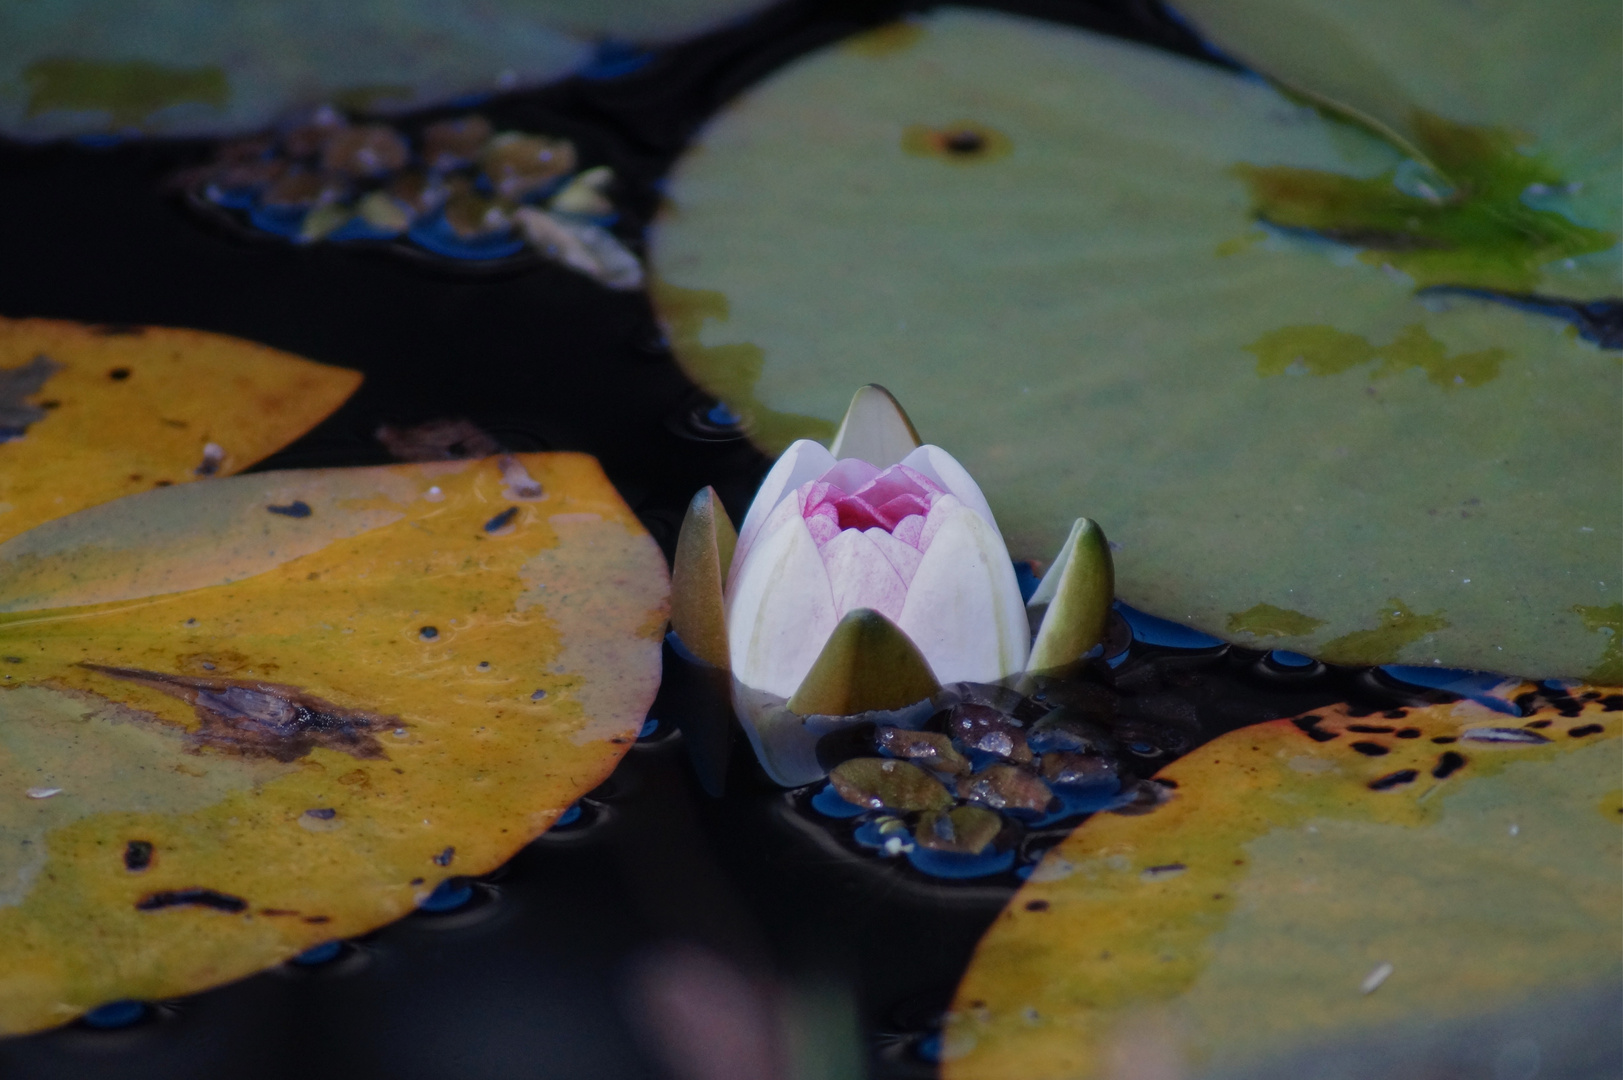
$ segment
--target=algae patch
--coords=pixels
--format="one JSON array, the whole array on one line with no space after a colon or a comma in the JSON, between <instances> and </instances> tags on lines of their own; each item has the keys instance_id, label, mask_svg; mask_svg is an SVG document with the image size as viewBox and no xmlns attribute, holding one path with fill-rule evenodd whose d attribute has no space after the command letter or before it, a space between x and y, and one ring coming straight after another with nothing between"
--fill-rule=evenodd
<instances>
[{"instance_id":1,"label":"algae patch","mask_svg":"<svg viewBox=\"0 0 1623 1080\"><path fill-rule=\"evenodd\" d=\"M36 61L25 70L23 78L29 89L27 115L32 117L54 109L107 111L116 126L136 125L159 110L178 104L201 104L219 108L225 106L231 94L225 72L219 67L178 67L146 61L101 61L66 58L47 58Z\"/></svg>"},{"instance_id":2,"label":"algae patch","mask_svg":"<svg viewBox=\"0 0 1623 1080\"><path fill-rule=\"evenodd\" d=\"M1575 605L1571 610L1581 618L1587 630L1593 633L1605 633L1608 639L1599 664L1588 677L1590 681L1608 685L1623 684L1623 603L1616 603L1608 606L1595 606Z\"/></svg>"},{"instance_id":3,"label":"algae patch","mask_svg":"<svg viewBox=\"0 0 1623 1080\"><path fill-rule=\"evenodd\" d=\"M1276 227L1300 230L1363 249L1361 259L1376 265L1387 264L1410 275L1421 286L1456 285L1521 293L1535 288L1541 267L1558 260L1604 251L1617 241L1613 234L1577 224L1558 212L1529 205L1529 196L1566 188L1566 180L1542 153L1530 152L1526 136L1506 128L1460 124L1417 108L1411 122L1419 146L1436 170L1411 161L1376 177L1362 178L1309 168L1240 164L1232 171L1248 186L1256 219Z\"/></svg>"},{"instance_id":4,"label":"algae patch","mask_svg":"<svg viewBox=\"0 0 1623 1080\"><path fill-rule=\"evenodd\" d=\"M1393 598L1376 616L1380 624L1377 628L1352 632L1325 643L1316 653L1320 659L1339 664L1360 665L1388 663L1404 649L1431 633L1447 628L1450 624L1441 611L1425 614L1414 613L1401 599Z\"/></svg>"},{"instance_id":5,"label":"algae patch","mask_svg":"<svg viewBox=\"0 0 1623 1080\"><path fill-rule=\"evenodd\" d=\"M1429 381L1446 389L1481 386L1495 378L1510 353L1499 347L1452 355L1420 322L1405 326L1389 344L1379 347L1363 336L1323 325L1308 324L1288 326L1269 332L1243 348L1258 358L1257 371L1263 377L1308 374L1319 376L1336 375L1378 359L1382 364L1371 372L1371 380L1388 378L1415 368L1424 371Z\"/></svg>"},{"instance_id":6,"label":"algae patch","mask_svg":"<svg viewBox=\"0 0 1623 1080\"><path fill-rule=\"evenodd\" d=\"M1292 610L1265 603L1261 603L1245 611L1229 614L1226 630L1232 634L1245 633L1262 637L1294 637L1308 635L1327 623L1326 621Z\"/></svg>"}]
</instances>

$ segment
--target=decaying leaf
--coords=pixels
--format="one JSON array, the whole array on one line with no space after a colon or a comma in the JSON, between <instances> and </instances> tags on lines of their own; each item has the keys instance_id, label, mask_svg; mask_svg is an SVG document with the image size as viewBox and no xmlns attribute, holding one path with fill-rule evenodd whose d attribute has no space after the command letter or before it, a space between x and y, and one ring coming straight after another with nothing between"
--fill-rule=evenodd
<instances>
[{"instance_id":1,"label":"decaying leaf","mask_svg":"<svg viewBox=\"0 0 1623 1080\"><path fill-rule=\"evenodd\" d=\"M1530 1037L1551 1075L1587 1075L1585 1061L1616 1062L1615 1024L1583 1019L1616 1015L1623 911L1622 691L1585 687L1545 697L1525 686L1529 715L1513 716L1470 701L1357 716L1343 707L1230 732L1164 769L1159 779L1176 785L1174 799L1144 817L1095 816L1048 854L981 943L953 1006L944 1043L948 1078L1239 1077L1423 1077L1429 1060L1455 1075L1490 1075L1503 1046ZM1149 1060L1158 1072L1130 1071Z\"/></svg>"},{"instance_id":2,"label":"decaying leaf","mask_svg":"<svg viewBox=\"0 0 1623 1080\"><path fill-rule=\"evenodd\" d=\"M360 373L316 363L254 343L209 332L153 327L104 327L53 320L0 318L0 542L44 522L126 494L237 472L291 442L336 409L360 385Z\"/></svg>"},{"instance_id":3,"label":"decaying leaf","mask_svg":"<svg viewBox=\"0 0 1623 1080\"><path fill-rule=\"evenodd\" d=\"M51 1026L109 999L174 997L239 977L328 939L354 935L407 913L444 878L492 870L606 775L633 740L657 686L667 587L663 558L590 457L539 453L486 460L252 475L145 492L86 510L0 544L0 1034Z\"/></svg>"}]
</instances>

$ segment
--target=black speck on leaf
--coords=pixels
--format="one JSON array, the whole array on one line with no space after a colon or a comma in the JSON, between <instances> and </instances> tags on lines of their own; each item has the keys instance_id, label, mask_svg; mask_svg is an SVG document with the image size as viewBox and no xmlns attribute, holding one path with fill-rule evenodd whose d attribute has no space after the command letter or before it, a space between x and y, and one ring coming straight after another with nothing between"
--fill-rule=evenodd
<instances>
[{"instance_id":1,"label":"black speck on leaf","mask_svg":"<svg viewBox=\"0 0 1623 1080\"><path fill-rule=\"evenodd\" d=\"M172 907L192 906L209 908L228 913L237 913L246 909L247 903L241 898L206 888L194 887L150 893L138 900L135 906L139 911L154 911Z\"/></svg>"},{"instance_id":2,"label":"black speck on leaf","mask_svg":"<svg viewBox=\"0 0 1623 1080\"><path fill-rule=\"evenodd\" d=\"M1368 787L1376 791L1386 791L1413 782L1418 776L1417 770L1411 769L1405 769L1391 773L1369 782Z\"/></svg>"},{"instance_id":3,"label":"black speck on leaf","mask_svg":"<svg viewBox=\"0 0 1623 1080\"><path fill-rule=\"evenodd\" d=\"M154 849L152 843L142 840L131 840L126 845L122 861L129 872L139 872L148 869L151 864Z\"/></svg>"},{"instance_id":4,"label":"black speck on leaf","mask_svg":"<svg viewBox=\"0 0 1623 1080\"><path fill-rule=\"evenodd\" d=\"M1437 765L1432 769L1432 776L1439 779L1446 778L1464 766L1468 760L1461 754L1454 751L1446 751L1439 757Z\"/></svg>"},{"instance_id":5,"label":"black speck on leaf","mask_svg":"<svg viewBox=\"0 0 1623 1080\"><path fill-rule=\"evenodd\" d=\"M518 514L518 506L510 507L493 517L483 525L483 530L488 533L494 533L510 525Z\"/></svg>"}]
</instances>

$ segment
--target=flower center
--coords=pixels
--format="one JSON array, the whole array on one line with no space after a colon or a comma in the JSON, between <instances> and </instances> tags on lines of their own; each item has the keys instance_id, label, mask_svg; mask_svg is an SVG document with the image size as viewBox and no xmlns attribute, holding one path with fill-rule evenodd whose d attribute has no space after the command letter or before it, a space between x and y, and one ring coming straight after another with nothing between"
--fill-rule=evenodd
<instances>
[{"instance_id":1,"label":"flower center","mask_svg":"<svg viewBox=\"0 0 1623 1080\"><path fill-rule=\"evenodd\" d=\"M854 529L865 531L876 528L921 551L923 525L933 503L946 493L937 483L913 469L899 464L880 471L860 460L848 459L802 489L802 514L820 549L843 530Z\"/></svg>"}]
</instances>

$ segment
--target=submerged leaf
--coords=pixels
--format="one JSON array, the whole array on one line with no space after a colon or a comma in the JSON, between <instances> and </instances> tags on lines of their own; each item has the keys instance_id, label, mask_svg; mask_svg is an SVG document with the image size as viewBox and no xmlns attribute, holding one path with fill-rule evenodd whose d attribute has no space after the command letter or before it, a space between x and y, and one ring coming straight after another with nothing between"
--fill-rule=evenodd
<instances>
[{"instance_id":1,"label":"submerged leaf","mask_svg":"<svg viewBox=\"0 0 1623 1080\"><path fill-rule=\"evenodd\" d=\"M123 495L236 472L280 449L334 411L359 386L361 374L312 362L248 341L200 331L147 327L101 327L44 319L0 320L0 542L42 523Z\"/></svg>"},{"instance_id":2,"label":"submerged leaf","mask_svg":"<svg viewBox=\"0 0 1623 1080\"><path fill-rule=\"evenodd\" d=\"M1242 642L1314 654L1365 630L1391 596L1440 621L1421 634L1354 639L1363 658L1580 677L1599 664L1608 644L1573 608L1615 602L1623 509L1618 363L1561 322L1460 293L1416 295L1399 259L1362 260L1358 247L1256 222L1253 194L1236 170L1300 170L1368 186L1407 181L1403 153L1357 126L1332 119L1260 81L1129 43L995 13L941 10L886 49L834 48L808 56L755 87L705 130L670 182L672 210L651 235L656 301L684 369L748 420L749 437L773 453L799 435L828 436L851 383L881 382L980 479L1015 558L1047 558L1081 512L1103 524L1117 545L1117 590L1125 602L1216 634L1259 604L1302 617L1256 630L1243 618L1233 629ZM910 124L943 130L970 120L1008 139L1006 154L968 164L910 151ZM1605 253L1542 267L1539 287L1554 296L1619 294L1618 259ZM1476 56L1486 116L1422 96L1414 100L1456 126L1522 129L1521 112L1492 115L1508 94L1491 62ZM1597 106L1582 100L1590 73L1563 74L1559 50L1537 35L1547 79L1534 96L1581 111L1616 111L1616 93ZM1553 119L1533 145L1563 177L1577 176L1568 147L1616 144L1615 121L1585 132ZM1618 203L1615 170L1592 172L1609 215ZM1577 216L1576 225L1615 233L1609 217ZM1408 16L1391 14L1392 38Z\"/></svg>"},{"instance_id":3,"label":"submerged leaf","mask_svg":"<svg viewBox=\"0 0 1623 1080\"><path fill-rule=\"evenodd\" d=\"M1177 784L1172 800L1145 817L1095 816L1048 854L981 943L950 1015L944 1041L946 1078L1109 1078L1123 1054L1154 1053L1165 1076L1281 1078L1300 1075L1417 1076L1430 1046L1452 1063L1470 1060L1479 1028L1501 1043L1508 1027L1530 1027L1553 1074L1584 1075L1573 1063L1606 1058L1610 1026L1549 1023L1571 1009L1615 1012L1623 886L1618 775L1623 693L1583 688L1515 723L1541 741L1459 741L1473 732L1502 729L1508 717L1468 701L1364 717L1342 708L1232 731L1166 768L1158 779Z\"/></svg>"},{"instance_id":4,"label":"submerged leaf","mask_svg":"<svg viewBox=\"0 0 1623 1080\"><path fill-rule=\"evenodd\" d=\"M329 100L349 109L394 110L549 81L580 70L602 78L635 66L641 55L630 47L676 40L745 15L761 0L634 0L628 3L573 0L494 0L472 7L403 0L386 5L322 4L309 0L264 0L247 6L230 0L148 0L137 6L105 0L63 0L45 7L0 8L0 129L11 135L47 137L132 129L176 135L254 130L314 101Z\"/></svg>"},{"instance_id":5,"label":"submerged leaf","mask_svg":"<svg viewBox=\"0 0 1623 1080\"><path fill-rule=\"evenodd\" d=\"M443 878L492 870L605 777L635 738L657 686L667 590L663 558L592 460L577 454L535 454L502 459L254 475L141 493L58 520L0 545L0 788L0 936L0 1033L46 1028L108 1000L172 998L239 977L324 941L358 934L411 911ZM23 798L26 789L49 787L50 798Z\"/></svg>"}]
</instances>

